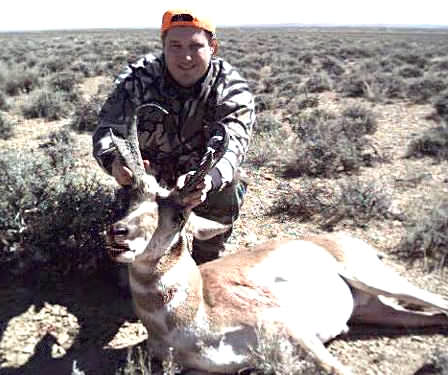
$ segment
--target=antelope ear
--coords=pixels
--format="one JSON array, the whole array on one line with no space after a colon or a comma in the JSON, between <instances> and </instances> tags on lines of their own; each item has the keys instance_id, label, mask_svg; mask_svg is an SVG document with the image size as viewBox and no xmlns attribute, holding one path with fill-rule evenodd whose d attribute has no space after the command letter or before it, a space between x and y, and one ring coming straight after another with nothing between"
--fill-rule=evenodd
<instances>
[{"instance_id":1,"label":"antelope ear","mask_svg":"<svg viewBox=\"0 0 448 375\"><path fill-rule=\"evenodd\" d=\"M207 240L216 236L220 234L224 233L232 227L230 224L224 224L214 221L198 216L192 212L189 218L188 223L190 227L189 229L193 234L194 237L199 240Z\"/></svg>"}]
</instances>

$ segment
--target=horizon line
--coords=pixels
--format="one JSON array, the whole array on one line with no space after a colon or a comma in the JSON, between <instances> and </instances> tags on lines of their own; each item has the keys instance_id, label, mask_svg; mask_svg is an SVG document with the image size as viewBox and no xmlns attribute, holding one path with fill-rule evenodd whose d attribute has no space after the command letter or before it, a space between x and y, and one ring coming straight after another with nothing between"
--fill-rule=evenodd
<instances>
[{"instance_id":1,"label":"horizon line","mask_svg":"<svg viewBox=\"0 0 448 375\"><path fill-rule=\"evenodd\" d=\"M328 28L357 28L374 28L419 29L448 29L448 24L445 25L441 24L366 24L346 23L342 24L334 23L314 23L310 24L302 23L281 23L277 24L274 23L270 24L235 24L237 25L225 24L217 25L217 29L222 28L281 28L286 27L309 28L315 27ZM121 26L119 27L83 27L40 29L18 29L0 30L0 33L14 33L64 31L90 31L113 30L158 30L158 27L141 27Z\"/></svg>"}]
</instances>

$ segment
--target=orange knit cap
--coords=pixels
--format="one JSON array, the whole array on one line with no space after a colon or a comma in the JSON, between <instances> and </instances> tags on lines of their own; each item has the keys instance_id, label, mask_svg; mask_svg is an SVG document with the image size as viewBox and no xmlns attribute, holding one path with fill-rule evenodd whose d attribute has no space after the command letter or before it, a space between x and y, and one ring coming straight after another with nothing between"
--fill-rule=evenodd
<instances>
[{"instance_id":1,"label":"orange knit cap","mask_svg":"<svg viewBox=\"0 0 448 375\"><path fill-rule=\"evenodd\" d=\"M212 33L214 36L216 32L216 28L213 22L212 22L207 18L205 18L193 11L188 9L173 9L165 12L163 16L161 30L162 35L168 30L174 27L181 26L193 27L202 29Z\"/></svg>"}]
</instances>

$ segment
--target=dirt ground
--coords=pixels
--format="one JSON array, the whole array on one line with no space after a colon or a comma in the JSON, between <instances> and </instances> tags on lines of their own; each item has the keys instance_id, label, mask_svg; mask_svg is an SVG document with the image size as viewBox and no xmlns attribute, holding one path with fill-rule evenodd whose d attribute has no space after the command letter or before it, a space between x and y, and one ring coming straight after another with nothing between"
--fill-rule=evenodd
<instances>
[{"instance_id":1,"label":"dirt ground","mask_svg":"<svg viewBox=\"0 0 448 375\"><path fill-rule=\"evenodd\" d=\"M1 278L0 301L0 374L8 375L49 374L72 374L74 366L86 374L114 374L126 361L129 348L145 340L147 334L133 313L131 300L119 290L115 279L99 276L87 279L74 279L61 283L42 283L38 269L31 274L15 280ZM389 155L391 162L362 170L360 178L376 178L391 189L397 210L405 210L414 205L424 204L429 195L447 193L447 163L435 164L430 159L412 160L402 158L410 140L419 136L424 129L435 125L428 117L432 108L427 105L418 106L402 104L376 105L371 109L378 115L379 129L373 137L381 152ZM329 344L330 351L357 374L379 374L410 375L415 373L437 349L446 350L448 343L448 329L414 330L396 330L365 327L353 327L347 336L338 338ZM229 251L237 251L239 246L255 244L269 238L280 237L294 237L320 230L315 224L266 215L267 208L283 193L280 187L285 181L268 168L247 171L252 181L241 217L230 240ZM411 267L394 258L387 250L399 241L404 232L401 222L388 220L369 223L367 227L356 229L341 222L335 229L349 231L377 247L383 256L384 261L418 285L448 298L448 280L442 272L425 273L419 263ZM8 142L21 144L20 134L34 135L61 126L62 122L48 123L41 121L20 121L18 137ZM323 93L320 101L322 107L336 112L349 103L349 99L336 98L332 93ZM396 181L408 179L421 172L430 177L413 189L397 189ZM90 140L88 135L81 135L79 141L87 162L93 168L98 168L90 155ZM294 187L298 180L287 180ZM317 180L316 184L326 182Z\"/></svg>"}]
</instances>

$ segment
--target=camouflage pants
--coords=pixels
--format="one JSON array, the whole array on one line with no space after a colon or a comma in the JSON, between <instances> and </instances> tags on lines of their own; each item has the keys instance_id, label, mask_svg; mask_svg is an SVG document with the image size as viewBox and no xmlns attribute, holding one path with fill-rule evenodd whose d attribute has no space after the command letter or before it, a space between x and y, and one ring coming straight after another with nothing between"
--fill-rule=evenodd
<instances>
[{"instance_id":1,"label":"camouflage pants","mask_svg":"<svg viewBox=\"0 0 448 375\"><path fill-rule=\"evenodd\" d=\"M240 209L243 203L243 199L246 192L246 185L243 181L230 185L221 191L209 193L206 201L193 211L199 216L225 224L232 224L232 227L226 232L208 240L202 241L194 239L193 244L193 257L198 264L203 263L218 258L221 252L225 250L225 243L232 234L234 220L235 221L239 216Z\"/></svg>"}]
</instances>

